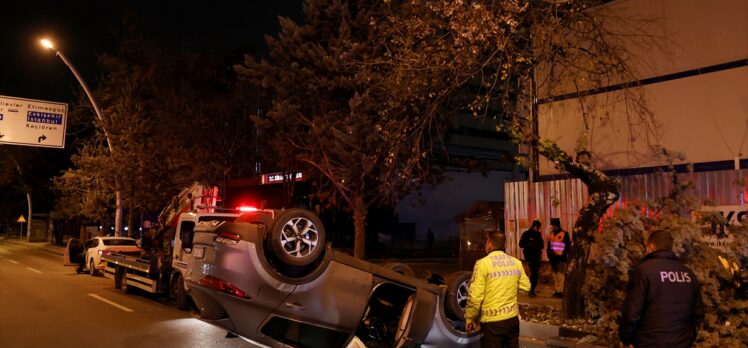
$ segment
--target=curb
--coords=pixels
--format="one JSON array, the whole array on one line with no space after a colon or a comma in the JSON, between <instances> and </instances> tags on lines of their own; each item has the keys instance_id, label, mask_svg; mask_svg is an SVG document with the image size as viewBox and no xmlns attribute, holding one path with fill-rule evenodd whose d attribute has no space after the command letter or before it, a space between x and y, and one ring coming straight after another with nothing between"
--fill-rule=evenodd
<instances>
[{"instance_id":1,"label":"curb","mask_svg":"<svg viewBox=\"0 0 748 348\"><path fill-rule=\"evenodd\" d=\"M606 346L599 345L588 343L581 343L577 341L579 340L574 338L560 337L552 337L545 341L545 342L548 347L563 348L605 348Z\"/></svg>"}]
</instances>

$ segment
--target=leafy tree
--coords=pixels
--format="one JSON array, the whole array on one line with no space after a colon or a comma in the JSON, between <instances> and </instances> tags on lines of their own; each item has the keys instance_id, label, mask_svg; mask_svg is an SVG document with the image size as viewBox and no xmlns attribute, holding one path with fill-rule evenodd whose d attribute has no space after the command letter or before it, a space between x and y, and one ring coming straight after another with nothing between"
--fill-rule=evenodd
<instances>
[{"instance_id":1,"label":"leafy tree","mask_svg":"<svg viewBox=\"0 0 748 348\"><path fill-rule=\"evenodd\" d=\"M536 128L537 116L531 101L539 95L552 96L562 93L589 91L616 83L636 80L632 66L636 59L626 48L624 39L634 37L644 45L656 43L655 37L639 33L613 32L611 28L637 28L633 26L611 26L611 22L625 21L594 8L604 1L526 1L505 0L460 2L425 1L390 2L393 12L375 24L380 38L387 43L387 52L382 56L371 57L366 63L387 70L388 101L397 104L419 101L423 107L411 109L407 116L422 119L444 117L450 105L471 111L475 117L493 119L498 129L508 134L515 143L530 145L539 154L556 163L558 167L581 179L588 186L591 198L581 211L573 230L575 244L571 251L565 286L564 316L572 318L584 315L584 304L579 290L585 276L590 244L597 230L600 218L618 196L619 184L594 167L583 138L576 149L584 160L579 161L549 139L540 139ZM653 136L654 123L640 90L625 89L619 93L633 124L635 119L645 130L642 135ZM590 110L590 101L582 95L578 99L584 110ZM587 112L582 117L586 120L596 117L610 117Z\"/></svg>"},{"instance_id":2,"label":"leafy tree","mask_svg":"<svg viewBox=\"0 0 748 348\"><path fill-rule=\"evenodd\" d=\"M366 210L373 205L394 200L403 193L411 191L428 177L431 148L429 138L431 127L437 127L433 117L419 119L408 116L414 104L387 100L390 86L385 83L391 72L387 66L367 64L370 59L387 55L387 44L373 25L389 11L389 4L377 1L351 2L336 0L309 0L304 3L305 23L300 25L286 18L280 18L281 31L277 38L267 38L271 58L258 63L248 56L244 68L239 68L240 72L262 87L272 101L265 120L257 120L265 126L265 138L279 154L278 166L285 169L297 168L302 164L326 179L331 188L331 199L342 203L353 212L355 237L354 257L365 257Z\"/></svg>"}]
</instances>

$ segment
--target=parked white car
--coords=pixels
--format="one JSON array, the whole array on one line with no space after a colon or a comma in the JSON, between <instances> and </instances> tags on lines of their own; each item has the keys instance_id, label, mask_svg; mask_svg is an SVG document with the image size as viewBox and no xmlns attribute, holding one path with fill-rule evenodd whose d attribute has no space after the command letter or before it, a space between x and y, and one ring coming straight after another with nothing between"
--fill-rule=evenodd
<instances>
[{"instance_id":1,"label":"parked white car","mask_svg":"<svg viewBox=\"0 0 748 348\"><path fill-rule=\"evenodd\" d=\"M101 255L110 252L114 252L130 256L140 257L144 254L144 250L139 247L135 239L124 237L94 237L86 242L84 246L86 251L84 260L88 266L90 274L94 276L106 267L106 262L102 262Z\"/></svg>"}]
</instances>

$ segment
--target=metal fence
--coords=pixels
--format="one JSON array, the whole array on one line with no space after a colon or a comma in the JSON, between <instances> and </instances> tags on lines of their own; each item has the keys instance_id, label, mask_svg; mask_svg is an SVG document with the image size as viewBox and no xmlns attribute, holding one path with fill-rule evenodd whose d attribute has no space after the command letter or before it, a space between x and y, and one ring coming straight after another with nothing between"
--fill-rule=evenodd
<instances>
[{"instance_id":1,"label":"metal fence","mask_svg":"<svg viewBox=\"0 0 748 348\"><path fill-rule=\"evenodd\" d=\"M544 239L547 235L550 218L560 218L562 226L566 231L571 231L579 210L586 203L588 196L587 187L578 179L563 179L530 183L526 181L504 182L505 200L505 221L507 240L507 253L519 258L522 252L517 245L522 232L529 228L532 220L541 220ZM715 171L677 174L680 182L692 182L694 196L698 197L702 203L721 206L728 205L744 205L748 175L741 170ZM616 208L624 206L631 202L651 200L667 196L673 189L673 172L657 172L655 173L619 176L622 184L620 199L606 212L609 216Z\"/></svg>"}]
</instances>

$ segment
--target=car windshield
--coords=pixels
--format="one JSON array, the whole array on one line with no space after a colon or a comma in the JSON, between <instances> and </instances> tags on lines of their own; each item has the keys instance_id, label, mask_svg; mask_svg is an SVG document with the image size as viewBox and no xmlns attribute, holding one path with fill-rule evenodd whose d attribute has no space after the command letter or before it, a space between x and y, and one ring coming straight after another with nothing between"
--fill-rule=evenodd
<instances>
[{"instance_id":1,"label":"car windshield","mask_svg":"<svg viewBox=\"0 0 748 348\"><path fill-rule=\"evenodd\" d=\"M137 244L135 240L129 239L104 239L103 241L104 245L109 246L137 246Z\"/></svg>"}]
</instances>

